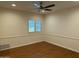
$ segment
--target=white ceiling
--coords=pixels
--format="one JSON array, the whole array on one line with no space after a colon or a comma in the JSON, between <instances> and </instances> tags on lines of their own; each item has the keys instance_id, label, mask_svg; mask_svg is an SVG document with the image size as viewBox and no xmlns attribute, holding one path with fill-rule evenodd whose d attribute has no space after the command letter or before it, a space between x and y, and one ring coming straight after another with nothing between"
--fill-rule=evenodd
<instances>
[{"instance_id":1,"label":"white ceiling","mask_svg":"<svg viewBox=\"0 0 79 59\"><path fill-rule=\"evenodd\" d=\"M13 9L25 11L37 13L39 13L37 10L37 8L36 10L33 4L35 2L31 1L0 1L0 7L3 7ZM51 8L52 10L52 12L66 8L75 7L73 6L79 5L79 2L69 1L45 1L43 2L44 6L49 5L54 3L55 5L56 6ZM16 4L16 7L12 7L11 4L14 3Z\"/></svg>"}]
</instances>

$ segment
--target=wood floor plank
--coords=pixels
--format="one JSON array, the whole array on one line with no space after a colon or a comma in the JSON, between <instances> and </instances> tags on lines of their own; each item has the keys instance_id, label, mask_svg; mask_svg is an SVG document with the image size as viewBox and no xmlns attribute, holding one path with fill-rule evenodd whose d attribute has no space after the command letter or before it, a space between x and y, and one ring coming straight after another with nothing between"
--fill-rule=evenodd
<instances>
[{"instance_id":1,"label":"wood floor plank","mask_svg":"<svg viewBox=\"0 0 79 59\"><path fill-rule=\"evenodd\" d=\"M29 45L24 46L11 49L10 49L3 51L0 52L0 57L4 57L17 58L78 58L79 57L79 53L73 51L60 47L53 44L51 44L47 42L43 42L45 41L41 42Z\"/></svg>"}]
</instances>

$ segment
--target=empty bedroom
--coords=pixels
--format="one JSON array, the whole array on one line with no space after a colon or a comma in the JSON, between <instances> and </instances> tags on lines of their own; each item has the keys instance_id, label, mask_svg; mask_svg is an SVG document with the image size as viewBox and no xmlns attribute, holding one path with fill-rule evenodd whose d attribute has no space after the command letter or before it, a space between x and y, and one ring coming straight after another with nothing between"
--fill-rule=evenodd
<instances>
[{"instance_id":1,"label":"empty bedroom","mask_svg":"<svg viewBox=\"0 0 79 59\"><path fill-rule=\"evenodd\" d=\"M79 1L0 1L0 58L79 58Z\"/></svg>"}]
</instances>

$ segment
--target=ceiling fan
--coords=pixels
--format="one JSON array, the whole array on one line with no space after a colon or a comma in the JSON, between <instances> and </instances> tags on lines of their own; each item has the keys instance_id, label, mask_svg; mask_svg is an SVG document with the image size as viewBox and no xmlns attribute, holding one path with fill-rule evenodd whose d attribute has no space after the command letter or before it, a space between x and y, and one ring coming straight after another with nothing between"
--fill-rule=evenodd
<instances>
[{"instance_id":1,"label":"ceiling fan","mask_svg":"<svg viewBox=\"0 0 79 59\"><path fill-rule=\"evenodd\" d=\"M44 11L52 11L52 9L48 9L55 6L55 4L47 5L48 6L43 6L43 2L41 1L35 1L34 5L36 8L36 9Z\"/></svg>"}]
</instances>

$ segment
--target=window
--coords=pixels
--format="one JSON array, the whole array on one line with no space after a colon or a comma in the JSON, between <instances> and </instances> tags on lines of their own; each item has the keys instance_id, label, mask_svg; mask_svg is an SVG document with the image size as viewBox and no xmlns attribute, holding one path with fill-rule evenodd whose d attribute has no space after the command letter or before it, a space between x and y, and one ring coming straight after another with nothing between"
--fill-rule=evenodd
<instances>
[{"instance_id":1,"label":"window","mask_svg":"<svg viewBox=\"0 0 79 59\"><path fill-rule=\"evenodd\" d=\"M36 20L32 19L29 19L28 23L29 27L27 28L29 28L29 32L41 32L41 20L39 16Z\"/></svg>"},{"instance_id":2,"label":"window","mask_svg":"<svg viewBox=\"0 0 79 59\"><path fill-rule=\"evenodd\" d=\"M41 21L39 16L38 19L36 21L36 32L41 32Z\"/></svg>"},{"instance_id":3,"label":"window","mask_svg":"<svg viewBox=\"0 0 79 59\"><path fill-rule=\"evenodd\" d=\"M34 27L35 29L34 25L34 21L35 20L31 19L29 21L29 32L34 32L35 31Z\"/></svg>"}]
</instances>

